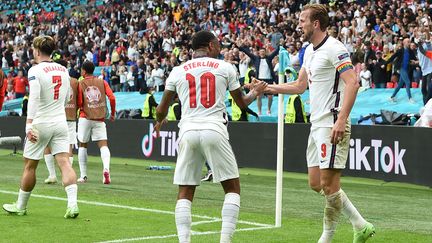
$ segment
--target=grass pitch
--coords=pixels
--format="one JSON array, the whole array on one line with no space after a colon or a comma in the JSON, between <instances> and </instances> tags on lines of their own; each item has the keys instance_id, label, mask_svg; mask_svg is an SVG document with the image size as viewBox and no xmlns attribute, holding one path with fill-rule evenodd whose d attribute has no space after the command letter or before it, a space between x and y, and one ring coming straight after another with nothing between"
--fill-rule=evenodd
<instances>
[{"instance_id":1,"label":"grass pitch","mask_svg":"<svg viewBox=\"0 0 432 243\"><path fill-rule=\"evenodd\" d=\"M21 217L8 215L5 211L0 212L0 242L159 242L164 243L177 242L173 211L175 206L177 187L172 184L173 171L150 171L145 168L150 165L174 165L170 163L164 163L152 161L112 158L111 172L112 184L102 185L102 164L99 157L89 157L89 183L79 185L79 200L80 216L74 220L63 219L66 207L66 196L62 184L46 185L42 181L48 176L45 164L41 161L37 171L37 184L28 204L28 215ZM275 171L244 168L240 170L242 190L240 221L232 242L317 242L321 233L324 199L309 189L306 174L284 173L283 204L283 220L281 228L274 228L275 182ZM430 188L399 183L390 183L374 180L344 177L342 181L344 190L364 217L376 226L377 234L369 242L432 242L432 192ZM220 214L224 196L220 185L207 182L198 187L192 209L193 217L192 242L219 242ZM0 204L15 202L23 167L22 156L10 156L10 150L0 150ZM352 242L352 227L346 218L342 216L333 242ZM78 173L78 164L75 160L74 167Z\"/></svg>"}]
</instances>

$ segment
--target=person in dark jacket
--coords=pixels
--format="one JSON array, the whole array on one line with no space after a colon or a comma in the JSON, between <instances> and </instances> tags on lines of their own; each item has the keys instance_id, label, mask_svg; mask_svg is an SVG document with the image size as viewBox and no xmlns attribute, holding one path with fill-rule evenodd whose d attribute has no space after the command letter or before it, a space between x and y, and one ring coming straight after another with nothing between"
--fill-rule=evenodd
<instances>
[{"instance_id":1,"label":"person in dark jacket","mask_svg":"<svg viewBox=\"0 0 432 243\"><path fill-rule=\"evenodd\" d=\"M412 73L414 66L418 62L414 51L410 49L410 41L408 37L403 40L403 48L396 51L396 53L391 56L389 60L387 60L386 64L393 62L395 69L399 71L400 76L397 88L395 90L390 98L390 102L397 102L395 97L401 88L405 85L407 94L409 99L409 103L416 103L412 98L410 90L410 73Z\"/></svg>"},{"instance_id":2,"label":"person in dark jacket","mask_svg":"<svg viewBox=\"0 0 432 243\"><path fill-rule=\"evenodd\" d=\"M279 51L279 46L271 53L267 56L266 49L261 48L258 55L253 54L249 49L249 47L245 46L243 42L239 41L240 42L236 43L239 48L239 50L245 53L251 59L251 63L254 65L256 73L256 77L260 80L267 82L268 84L272 84L276 83L277 78L275 73L273 71L273 67L272 62L273 58L277 56ZM271 116L271 108L272 104L273 96L267 93L268 101L268 107L267 114ZM262 114L261 109L262 111L262 96L257 96L258 115Z\"/></svg>"},{"instance_id":3,"label":"person in dark jacket","mask_svg":"<svg viewBox=\"0 0 432 243\"><path fill-rule=\"evenodd\" d=\"M374 63L372 69L372 80L375 86L375 88L385 88L388 81L388 76L385 63L387 62L382 58L382 52L378 50L376 53L377 60L374 60L373 63Z\"/></svg>"}]
</instances>

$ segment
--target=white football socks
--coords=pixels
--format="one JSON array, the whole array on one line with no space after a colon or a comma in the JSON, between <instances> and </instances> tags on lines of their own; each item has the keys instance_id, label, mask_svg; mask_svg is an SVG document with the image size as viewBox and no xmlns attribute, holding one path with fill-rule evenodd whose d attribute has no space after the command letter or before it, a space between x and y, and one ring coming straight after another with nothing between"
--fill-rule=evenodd
<instances>
[{"instance_id":1,"label":"white football socks","mask_svg":"<svg viewBox=\"0 0 432 243\"><path fill-rule=\"evenodd\" d=\"M103 164L104 170L110 171L110 158L111 156L109 148L106 146L102 146L100 149L101 157Z\"/></svg>"},{"instance_id":2,"label":"white football socks","mask_svg":"<svg viewBox=\"0 0 432 243\"><path fill-rule=\"evenodd\" d=\"M330 195L325 195L326 201L326 205L324 211L323 228L323 232L318 242L321 243L330 243L336 230L336 227L339 220L342 208L341 190Z\"/></svg>"},{"instance_id":3,"label":"white football socks","mask_svg":"<svg viewBox=\"0 0 432 243\"><path fill-rule=\"evenodd\" d=\"M240 207L240 195L236 193L226 193L225 198L222 210L222 222L221 237L220 242L223 243L230 243L235 230L239 213Z\"/></svg>"},{"instance_id":4,"label":"white football socks","mask_svg":"<svg viewBox=\"0 0 432 243\"><path fill-rule=\"evenodd\" d=\"M351 223L352 223L353 227L356 231L360 230L366 225L366 221L351 202L345 193L342 189L340 189L342 204L342 213L346 216L347 216Z\"/></svg>"},{"instance_id":5,"label":"white football socks","mask_svg":"<svg viewBox=\"0 0 432 243\"><path fill-rule=\"evenodd\" d=\"M17 203L17 207L19 210L23 210L26 209L29 198L31 194L31 190L30 192L26 192L20 189L19 191Z\"/></svg>"},{"instance_id":6,"label":"white football socks","mask_svg":"<svg viewBox=\"0 0 432 243\"><path fill-rule=\"evenodd\" d=\"M176 224L179 243L189 243L191 240L191 225L192 221L191 210L191 206L192 202L187 199L179 199L177 202L175 210L175 220Z\"/></svg>"},{"instance_id":7,"label":"white football socks","mask_svg":"<svg viewBox=\"0 0 432 243\"><path fill-rule=\"evenodd\" d=\"M87 148L81 147L79 147L78 152L78 159L79 163L80 171L81 176L79 177L84 178L86 175L87 177Z\"/></svg>"},{"instance_id":8,"label":"white football socks","mask_svg":"<svg viewBox=\"0 0 432 243\"><path fill-rule=\"evenodd\" d=\"M68 201L67 208L68 206L68 208L77 206L77 191L78 189L77 184L71 184L73 185L66 186L65 189L67 195Z\"/></svg>"},{"instance_id":9,"label":"white football socks","mask_svg":"<svg viewBox=\"0 0 432 243\"><path fill-rule=\"evenodd\" d=\"M49 173L49 177L52 178L56 178L56 173L54 161L55 161L54 156L51 154L45 154L44 157L45 162Z\"/></svg>"}]
</instances>

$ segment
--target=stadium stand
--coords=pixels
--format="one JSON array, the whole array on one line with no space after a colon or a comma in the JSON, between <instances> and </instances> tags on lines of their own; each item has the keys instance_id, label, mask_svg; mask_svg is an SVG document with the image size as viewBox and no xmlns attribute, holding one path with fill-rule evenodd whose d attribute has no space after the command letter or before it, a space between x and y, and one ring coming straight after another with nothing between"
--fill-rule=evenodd
<instances>
[{"instance_id":1,"label":"stadium stand","mask_svg":"<svg viewBox=\"0 0 432 243\"><path fill-rule=\"evenodd\" d=\"M152 72L155 64L159 64L167 77L173 67L192 58L189 40L195 31L202 29L211 30L221 41L223 48L221 57L230 62L239 70L240 76L244 76L244 68L240 64L241 55L236 44L241 38L254 53L260 48L265 48L270 53L280 42L289 52L293 67L298 70L306 43L301 42L300 34L296 30L298 14L302 6L310 2L305 0L297 1L288 0L282 1L178 1L62 0L47 1L37 0L21 0L19 1L1 1L0 10L3 17L0 23L0 55L2 67L7 75L7 81L10 85L8 99L0 116L7 114L8 110L19 110L19 100L14 100L14 78L20 69L25 73L33 63L30 43L35 36L45 34L54 36L58 42L60 56L68 61L71 76L78 77L81 63L87 59L93 61L97 67L95 73L112 85L111 75L118 76L122 91L129 93L116 93L121 109L130 109L141 108L145 95L141 95L152 83ZM383 109L393 110L403 113L417 113L424 102L429 90L421 69L432 69L430 61L425 66L417 62L410 65L410 77L414 103L410 103L402 91L397 98L397 104L387 101L398 81L398 70L390 62L382 71L377 63L388 60L401 46L402 39L406 37L410 39L410 48L415 51L420 43L428 40L425 35L430 29L430 18L432 10L426 1L379 1L375 3L368 1L320 1L328 6L331 23L328 33L342 41L350 52L357 72L361 76L361 63L365 64L372 75L369 82L372 88L360 93L352 115L353 122L358 118ZM271 115L262 115L260 121L276 121L277 102L274 102ZM307 91L303 96L308 111ZM382 51L382 60L376 55ZM256 111L256 103L250 107ZM116 65L115 73L110 70ZM266 107L266 98L262 104ZM273 63L277 65L277 57ZM128 101L122 105L123 99ZM421 54L416 52L419 59Z\"/></svg>"}]
</instances>

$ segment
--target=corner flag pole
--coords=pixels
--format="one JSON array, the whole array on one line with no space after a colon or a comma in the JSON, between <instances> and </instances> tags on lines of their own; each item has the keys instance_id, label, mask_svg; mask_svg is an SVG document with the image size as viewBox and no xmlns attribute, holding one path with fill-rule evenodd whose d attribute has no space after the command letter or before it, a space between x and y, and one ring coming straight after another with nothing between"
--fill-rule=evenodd
<instances>
[{"instance_id":1,"label":"corner flag pole","mask_svg":"<svg viewBox=\"0 0 432 243\"><path fill-rule=\"evenodd\" d=\"M276 204L275 227L281 227L282 217L282 196L283 174L283 152L284 140L283 142L284 134L284 98L283 94L279 94L278 99L278 115L277 138L277 160L276 183ZM279 73L279 85L284 81L284 75Z\"/></svg>"},{"instance_id":2,"label":"corner flag pole","mask_svg":"<svg viewBox=\"0 0 432 243\"><path fill-rule=\"evenodd\" d=\"M283 177L283 158L284 120L284 98L283 94L279 94L278 99L278 115L277 138L277 159L276 182L276 194L275 227L281 227L282 219L282 199ZM279 71L278 78L279 84L283 84L285 77L285 70L289 63L290 62L288 53L281 45L279 52Z\"/></svg>"}]
</instances>

